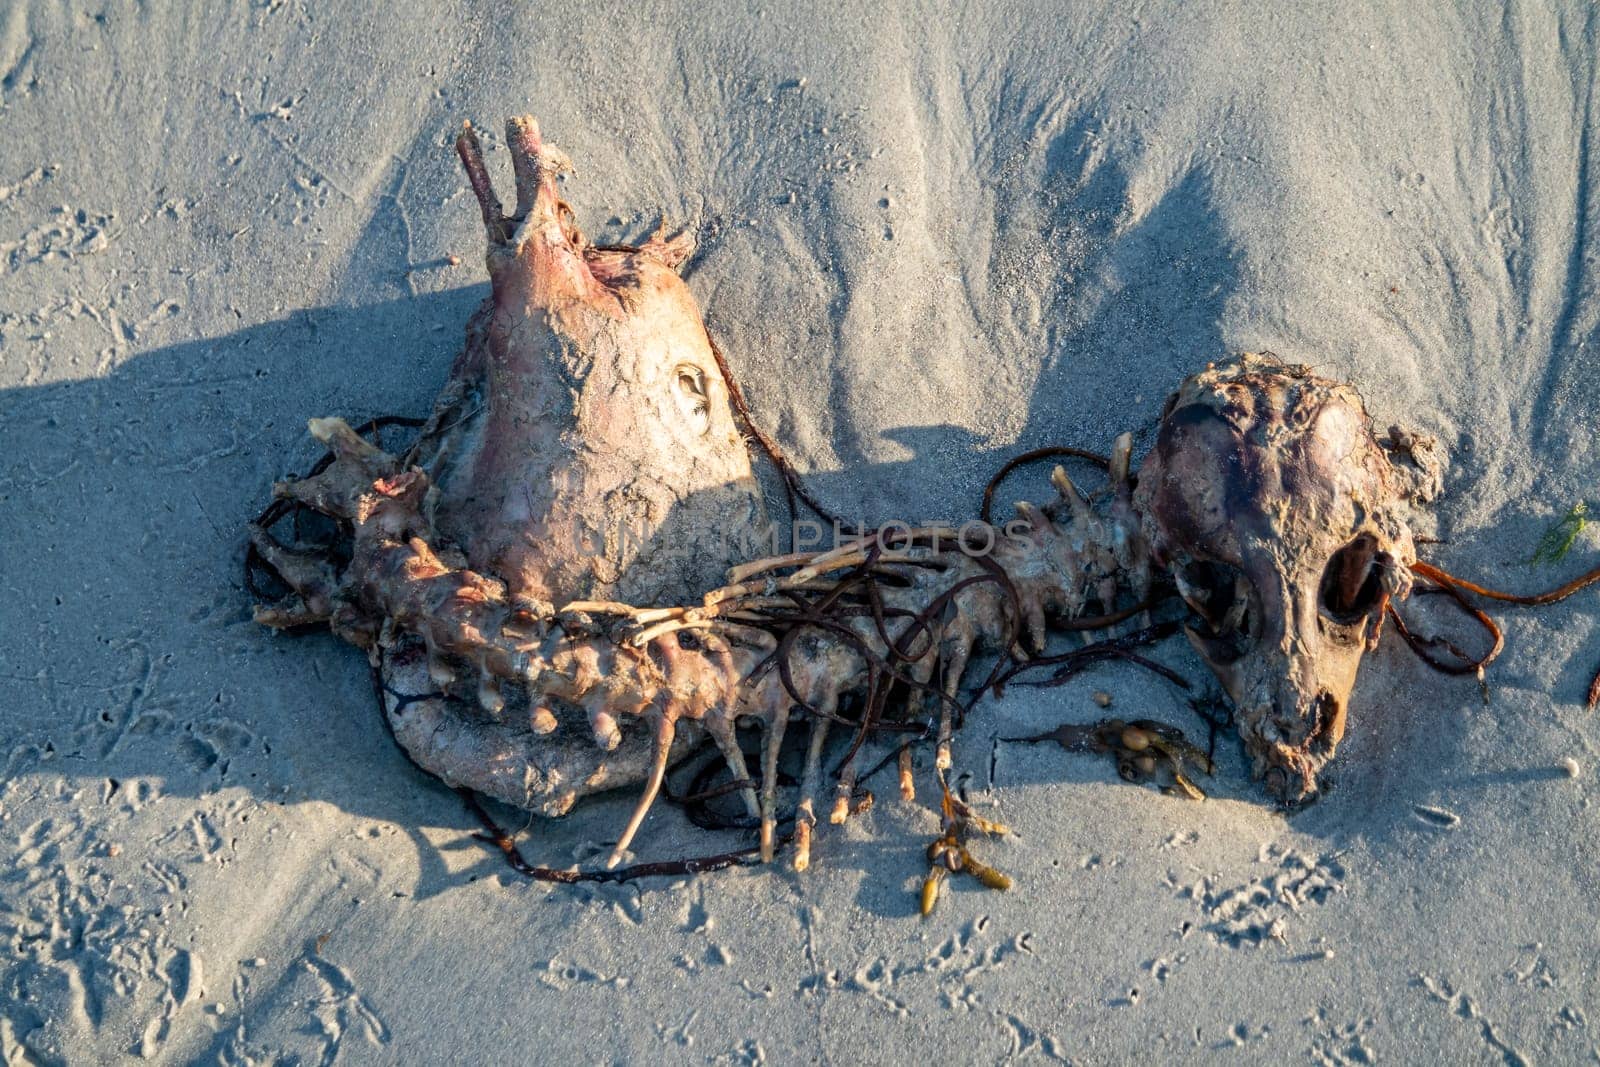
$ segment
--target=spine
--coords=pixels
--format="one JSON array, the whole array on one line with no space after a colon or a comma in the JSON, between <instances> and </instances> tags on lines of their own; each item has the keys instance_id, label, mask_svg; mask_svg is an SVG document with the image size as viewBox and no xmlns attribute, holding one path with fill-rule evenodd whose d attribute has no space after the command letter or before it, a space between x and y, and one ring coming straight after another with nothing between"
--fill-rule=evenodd
<instances>
[{"instance_id":1,"label":"spine","mask_svg":"<svg viewBox=\"0 0 1600 1067\"><path fill-rule=\"evenodd\" d=\"M787 726L799 717L811 724L795 830L795 868L808 866L828 733L842 728L854 738L836 774L830 821L840 824L849 815L863 742L876 734L898 732L935 739L937 768L949 768L951 738L968 709L961 692L975 653L1025 658L1043 649L1048 623L1085 631L1136 613L1113 613L1119 589L1129 585L1140 600L1148 587L1148 563L1127 502L1127 439L1119 439L1112 463L1113 489L1110 516L1100 516L1058 466L1052 478L1059 498L1042 507L1021 503L1008 524L874 532L826 552L772 557L733 567L728 583L691 605L643 607L608 601L578 601L557 607L517 601L503 583L468 569L460 551L436 543L427 519L430 480L368 443L338 419L319 419L310 428L332 451L333 462L310 478L279 483L274 494L349 523L349 562L340 571L328 555L285 547L259 526L251 532L257 550L293 591L284 601L258 608L257 620L278 628L326 620L339 635L377 657L384 634L410 635L425 645L429 678L442 692L476 702L489 717L507 716L506 686L525 688L530 729L544 735L558 728L558 710L581 709L596 745L609 752L622 743L621 720L632 717L648 723L653 745L645 787L607 865L619 863L660 789L680 723L693 723L715 741L737 781L748 777L734 727L755 720L763 730L760 782L741 788L749 814L759 819L762 857L771 860L776 842L778 757ZM902 763L902 789L910 790L909 764Z\"/></svg>"}]
</instances>

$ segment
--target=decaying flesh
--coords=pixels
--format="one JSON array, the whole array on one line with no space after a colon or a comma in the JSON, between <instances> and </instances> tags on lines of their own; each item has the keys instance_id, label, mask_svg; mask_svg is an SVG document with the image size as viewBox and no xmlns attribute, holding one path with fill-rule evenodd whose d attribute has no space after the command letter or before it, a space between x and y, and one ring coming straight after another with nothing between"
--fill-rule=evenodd
<instances>
[{"instance_id":1,"label":"decaying flesh","mask_svg":"<svg viewBox=\"0 0 1600 1067\"><path fill-rule=\"evenodd\" d=\"M1354 390L1268 356L1250 355L1192 376L1168 402L1152 449L1135 476L1128 434L1112 448L1108 505L1096 509L1058 467L1050 504L1020 504L1010 524L870 532L827 552L745 560L768 526L723 376L692 297L676 273L689 245L659 235L636 249L589 245L556 190L566 157L543 143L531 118L506 127L518 198L505 216L470 126L456 144L485 220L493 295L471 319L465 348L416 444L400 455L384 451L335 418L310 422L330 459L311 476L278 484L278 503L252 531L253 553L288 589L257 618L280 629L321 622L368 653L382 677L384 709L398 741L419 765L450 783L544 815L561 815L586 794L642 784L641 796L608 862L621 862L674 760L709 737L722 756L770 858L777 844L779 752L789 727L806 726L793 864L807 866L820 803L837 823L849 816L865 744L885 736L931 739L942 784L973 658L988 650L1006 664L1041 652L1049 626L1088 631L1148 613L1173 588L1186 606L1189 637L1226 689L1255 771L1284 802L1305 800L1341 738L1358 663L1390 616L1408 594L1414 569L1448 589L1447 577L1417 562L1406 509L1438 492L1441 472L1430 441L1394 430L1380 443ZM1111 720L1034 737L1113 756L1129 778L1163 767L1180 793L1193 794L1183 766L1210 764L1169 727ZM1002 882L965 851L968 831L992 829L945 790L945 832L931 851L926 903L950 870ZM313 543L283 543L277 519L310 511L335 520L337 534ZM749 780L739 727L760 728L759 780ZM911 762L901 760L902 788L910 795Z\"/></svg>"},{"instance_id":2,"label":"decaying flesh","mask_svg":"<svg viewBox=\"0 0 1600 1067\"><path fill-rule=\"evenodd\" d=\"M597 247L587 242L559 194L556 178L572 168L565 154L543 142L533 118L509 121L505 140L515 172L516 205L506 217L489 180L478 137L467 125L456 145L483 213L492 293L470 323L466 347L408 463L424 470L437 493L426 506L437 536L462 548L470 568L503 581L510 597L538 608L579 598L657 602L683 600L716 583L746 547L739 536L761 535L767 523L760 496L696 302L676 271L693 250L690 236L657 234L639 248Z\"/></svg>"}]
</instances>

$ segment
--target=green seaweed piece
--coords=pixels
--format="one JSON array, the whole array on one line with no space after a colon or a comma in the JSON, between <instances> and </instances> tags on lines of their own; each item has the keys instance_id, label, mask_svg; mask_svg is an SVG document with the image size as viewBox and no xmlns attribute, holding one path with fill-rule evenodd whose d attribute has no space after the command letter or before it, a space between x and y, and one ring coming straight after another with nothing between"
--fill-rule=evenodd
<instances>
[{"instance_id":1,"label":"green seaweed piece","mask_svg":"<svg viewBox=\"0 0 1600 1067\"><path fill-rule=\"evenodd\" d=\"M1551 526L1543 535L1529 562L1533 564L1546 564L1558 562L1566 556L1590 521L1586 502L1579 502L1573 506L1563 518Z\"/></svg>"}]
</instances>

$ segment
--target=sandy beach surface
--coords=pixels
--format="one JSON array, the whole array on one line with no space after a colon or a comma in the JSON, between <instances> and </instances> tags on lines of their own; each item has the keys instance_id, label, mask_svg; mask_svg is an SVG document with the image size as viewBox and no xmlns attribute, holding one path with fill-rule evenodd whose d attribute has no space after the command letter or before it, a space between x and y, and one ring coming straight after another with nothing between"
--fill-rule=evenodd
<instances>
[{"instance_id":1,"label":"sandy beach surface","mask_svg":"<svg viewBox=\"0 0 1600 1067\"><path fill-rule=\"evenodd\" d=\"M240 570L244 527L278 479L316 459L306 418L425 412L486 289L477 209L449 146L463 117L488 129L528 111L579 165L565 195L598 241L636 240L664 213L700 235L689 281L761 420L831 507L869 520L971 517L986 477L1014 452L1053 443L1103 450L1124 429L1146 448L1163 399L1183 376L1233 351L1268 349L1359 385L1376 418L1439 434L1450 454L1445 497L1419 524L1432 559L1482 581L1531 590L1593 567L1600 545L1591 528L1561 564L1527 563L1542 532L1582 499L1600 508L1600 124L1595 113L1596 13L1576 3L1329 5L1294 11L1252 3L916 4L390 4L381 16L295 0L195 5L15 2L0 5L0 1047L7 1063L827 1062L1590 1062L1600 1057L1599 721L1581 706L1600 652L1597 598L1502 613L1508 645L1486 682L1440 677L1389 640L1366 663L1329 795L1292 817L1270 807L1230 736L1203 804L1122 783L1104 760L997 740L1101 716L1096 689L1121 713L1205 731L1180 692L1129 666L983 703L956 746L972 799L1017 832L982 853L1017 881L1004 895L957 881L925 922L915 899L937 813L901 802L884 774L871 813L819 838L811 872L757 867L611 888L526 883L480 842L458 797L405 760L375 709L363 656L325 634L287 639L253 624ZM552 822L499 811L542 863L596 863L633 802L619 795ZM738 847L660 805L636 848L647 859ZM1205 668L1179 639L1156 655L1197 682ZM1008 481L1005 500L1050 492L1037 468ZM494 137L488 162L507 181L507 155Z\"/></svg>"}]
</instances>

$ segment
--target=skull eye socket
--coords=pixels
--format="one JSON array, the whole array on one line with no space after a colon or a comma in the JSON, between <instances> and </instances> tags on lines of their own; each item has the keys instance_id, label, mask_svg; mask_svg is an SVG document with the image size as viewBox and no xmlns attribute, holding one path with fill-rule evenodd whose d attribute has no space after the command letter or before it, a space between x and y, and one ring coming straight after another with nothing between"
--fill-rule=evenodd
<instances>
[{"instance_id":1,"label":"skull eye socket","mask_svg":"<svg viewBox=\"0 0 1600 1067\"><path fill-rule=\"evenodd\" d=\"M1334 554L1326 567L1321 586L1320 599L1323 612L1336 622L1346 624L1358 622L1371 612L1380 599L1382 591L1382 569L1378 564L1378 544L1375 537L1364 533Z\"/></svg>"},{"instance_id":2,"label":"skull eye socket","mask_svg":"<svg viewBox=\"0 0 1600 1067\"><path fill-rule=\"evenodd\" d=\"M1176 574L1178 589L1185 602L1204 621L1214 634L1224 634L1231 631L1247 631L1249 601L1247 581L1238 569L1228 564L1211 561L1195 561L1184 565Z\"/></svg>"},{"instance_id":3,"label":"skull eye socket","mask_svg":"<svg viewBox=\"0 0 1600 1067\"><path fill-rule=\"evenodd\" d=\"M690 364L683 364L676 368L674 375L674 393L679 407L696 433L703 434L709 429L709 411L710 405L707 393L705 374L698 368Z\"/></svg>"},{"instance_id":4,"label":"skull eye socket","mask_svg":"<svg viewBox=\"0 0 1600 1067\"><path fill-rule=\"evenodd\" d=\"M1249 582L1239 569L1228 564L1211 561L1193 561L1174 572L1178 591L1191 610L1202 621L1203 627L1189 627L1192 637L1203 646L1205 655L1215 663L1230 663L1242 657L1249 648L1251 627Z\"/></svg>"},{"instance_id":5,"label":"skull eye socket","mask_svg":"<svg viewBox=\"0 0 1600 1067\"><path fill-rule=\"evenodd\" d=\"M1251 606L1245 577L1236 566L1207 560L1198 560L1183 566L1178 572L1178 591L1190 607L1217 633L1240 629Z\"/></svg>"}]
</instances>

